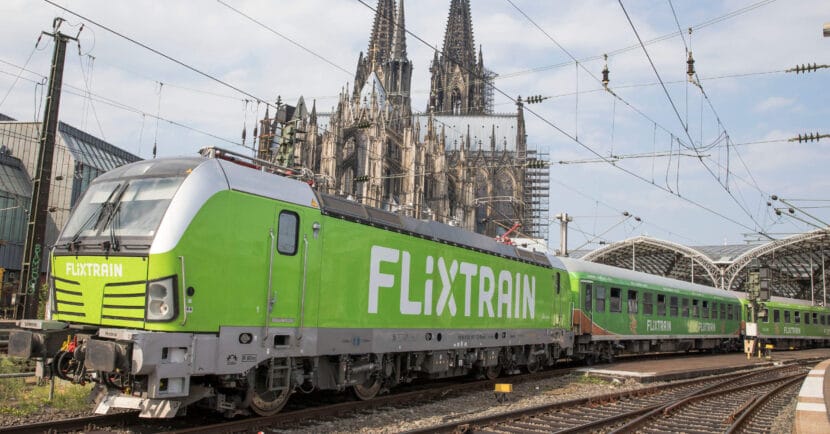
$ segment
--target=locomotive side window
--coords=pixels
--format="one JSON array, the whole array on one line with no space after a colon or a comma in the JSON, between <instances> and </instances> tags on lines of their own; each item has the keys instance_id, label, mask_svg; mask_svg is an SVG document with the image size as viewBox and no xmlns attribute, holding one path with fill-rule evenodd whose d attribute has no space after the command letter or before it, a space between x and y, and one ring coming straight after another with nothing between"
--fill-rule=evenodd
<instances>
[{"instance_id":1,"label":"locomotive side window","mask_svg":"<svg viewBox=\"0 0 830 434\"><path fill-rule=\"evenodd\" d=\"M612 287L610 293L610 312L621 312L621 289Z\"/></svg>"},{"instance_id":2,"label":"locomotive side window","mask_svg":"<svg viewBox=\"0 0 830 434\"><path fill-rule=\"evenodd\" d=\"M584 302L584 307L586 312L590 312L592 309L592 283L584 283L584 295L585 299Z\"/></svg>"},{"instance_id":3,"label":"locomotive side window","mask_svg":"<svg viewBox=\"0 0 830 434\"><path fill-rule=\"evenodd\" d=\"M282 211L279 216L278 229L277 249L280 254L289 255L294 255L297 251L298 230L299 222L299 216L295 213L287 211Z\"/></svg>"},{"instance_id":4,"label":"locomotive side window","mask_svg":"<svg viewBox=\"0 0 830 434\"><path fill-rule=\"evenodd\" d=\"M605 303L606 291L604 287L598 286L596 289L596 312L605 312Z\"/></svg>"},{"instance_id":5,"label":"locomotive side window","mask_svg":"<svg viewBox=\"0 0 830 434\"><path fill-rule=\"evenodd\" d=\"M638 311L637 295L637 291L632 290L628 290L628 313L637 313Z\"/></svg>"},{"instance_id":6,"label":"locomotive side window","mask_svg":"<svg viewBox=\"0 0 830 434\"><path fill-rule=\"evenodd\" d=\"M784 311L784 322L786 323L790 323L791 321L791 315L790 311Z\"/></svg>"},{"instance_id":7,"label":"locomotive side window","mask_svg":"<svg viewBox=\"0 0 830 434\"><path fill-rule=\"evenodd\" d=\"M773 322L776 323L780 323L780 310L777 310L777 309L773 311Z\"/></svg>"},{"instance_id":8,"label":"locomotive side window","mask_svg":"<svg viewBox=\"0 0 830 434\"><path fill-rule=\"evenodd\" d=\"M653 313L653 294L649 292L645 292L643 296L643 313L647 315L652 315Z\"/></svg>"},{"instance_id":9,"label":"locomotive side window","mask_svg":"<svg viewBox=\"0 0 830 434\"><path fill-rule=\"evenodd\" d=\"M676 296L672 296L671 298L670 296L670 316L675 317L679 316L678 315L678 299Z\"/></svg>"},{"instance_id":10,"label":"locomotive side window","mask_svg":"<svg viewBox=\"0 0 830 434\"><path fill-rule=\"evenodd\" d=\"M682 317L689 317L689 299L687 298L683 298L682 301Z\"/></svg>"},{"instance_id":11,"label":"locomotive side window","mask_svg":"<svg viewBox=\"0 0 830 434\"><path fill-rule=\"evenodd\" d=\"M665 295L661 294L658 294L657 299L657 314L660 316L665 316L666 314L666 304Z\"/></svg>"}]
</instances>

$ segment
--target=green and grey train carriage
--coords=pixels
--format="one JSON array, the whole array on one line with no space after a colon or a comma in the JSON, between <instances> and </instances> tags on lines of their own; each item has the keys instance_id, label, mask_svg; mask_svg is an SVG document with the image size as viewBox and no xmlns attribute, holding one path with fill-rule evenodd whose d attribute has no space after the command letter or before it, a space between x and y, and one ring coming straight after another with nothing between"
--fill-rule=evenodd
<instances>
[{"instance_id":1,"label":"green and grey train carriage","mask_svg":"<svg viewBox=\"0 0 830 434\"><path fill-rule=\"evenodd\" d=\"M570 290L563 265L557 258L518 250L486 237L441 224L404 217L314 192L308 184L217 158L179 158L137 162L97 177L74 211L51 254L51 320L23 321L25 329L12 333L9 354L51 360L54 374L76 381L96 381L99 413L116 407L137 408L147 417L171 417L185 406L198 401L229 415L248 412L276 414L293 391L351 388L358 397L368 399L380 391L411 379L471 374L494 377L503 370L538 369L572 353Z\"/></svg>"},{"instance_id":2,"label":"green and grey train carriage","mask_svg":"<svg viewBox=\"0 0 830 434\"><path fill-rule=\"evenodd\" d=\"M575 338L575 355L590 362L598 359L610 361L617 354L698 350L730 350L741 346L741 325L742 317L739 293L720 290L705 286L600 264L564 258L562 260L570 275L574 302L573 327Z\"/></svg>"},{"instance_id":3,"label":"green and grey train carriage","mask_svg":"<svg viewBox=\"0 0 830 434\"><path fill-rule=\"evenodd\" d=\"M830 346L830 308L812 305L810 301L773 296L769 301L764 302L760 310L764 311L756 321L751 321L756 316L752 315L751 303L745 298L741 299L742 304L747 336L757 338L761 345L771 344L775 349L791 349Z\"/></svg>"}]
</instances>

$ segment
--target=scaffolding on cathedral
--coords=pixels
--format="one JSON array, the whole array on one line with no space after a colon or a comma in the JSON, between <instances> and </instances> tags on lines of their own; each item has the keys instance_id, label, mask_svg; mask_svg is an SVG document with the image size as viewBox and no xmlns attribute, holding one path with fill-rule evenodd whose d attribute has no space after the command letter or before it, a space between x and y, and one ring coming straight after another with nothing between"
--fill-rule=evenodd
<instances>
[{"instance_id":1,"label":"scaffolding on cathedral","mask_svg":"<svg viewBox=\"0 0 830 434\"><path fill-rule=\"evenodd\" d=\"M485 83L484 88L484 112L487 114L492 114L494 111L494 81L498 74L488 69L485 69L484 80Z\"/></svg>"},{"instance_id":2,"label":"scaffolding on cathedral","mask_svg":"<svg viewBox=\"0 0 830 434\"><path fill-rule=\"evenodd\" d=\"M536 164L528 164L525 176L524 200L526 213L524 219L527 225L522 232L527 236L539 240L548 238L549 220L549 190L550 186L549 159L548 153L535 150L527 150L527 163L536 162Z\"/></svg>"}]
</instances>

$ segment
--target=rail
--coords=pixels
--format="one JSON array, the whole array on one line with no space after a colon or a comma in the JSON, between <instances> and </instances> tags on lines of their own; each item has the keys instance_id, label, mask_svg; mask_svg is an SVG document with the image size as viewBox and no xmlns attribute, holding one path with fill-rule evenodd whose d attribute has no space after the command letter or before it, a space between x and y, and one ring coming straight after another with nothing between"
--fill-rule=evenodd
<instances>
[{"instance_id":1,"label":"rail","mask_svg":"<svg viewBox=\"0 0 830 434\"><path fill-rule=\"evenodd\" d=\"M0 374L0 379L22 378L26 378L33 377L37 374L34 372L21 372L19 373L4 373Z\"/></svg>"}]
</instances>

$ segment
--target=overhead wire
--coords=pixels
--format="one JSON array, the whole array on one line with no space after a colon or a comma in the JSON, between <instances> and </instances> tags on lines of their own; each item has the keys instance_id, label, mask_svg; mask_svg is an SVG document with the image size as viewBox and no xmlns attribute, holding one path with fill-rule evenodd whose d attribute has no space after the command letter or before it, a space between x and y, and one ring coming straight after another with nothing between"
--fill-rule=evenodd
<instances>
[{"instance_id":1,"label":"overhead wire","mask_svg":"<svg viewBox=\"0 0 830 434\"><path fill-rule=\"evenodd\" d=\"M730 19L774 2L777 0L763 0L758 2L692 26L693 30L701 29L728 19ZM570 65L574 62L570 61L556 64L538 67L526 70L512 72L498 75L496 79L510 78L527 74L565 67ZM641 48L639 44L634 44L622 48L610 51L605 54L595 55L579 59L580 62L588 62L603 59L604 55L611 57ZM679 35L675 32L671 32L645 41L645 45L649 45L671 39Z\"/></svg>"},{"instance_id":2,"label":"overhead wire","mask_svg":"<svg viewBox=\"0 0 830 434\"><path fill-rule=\"evenodd\" d=\"M238 9L235 8L222 0L216 0L220 4L241 16L256 24L274 34L319 59L339 70L351 76L352 73L321 55L279 32Z\"/></svg>"},{"instance_id":3,"label":"overhead wire","mask_svg":"<svg viewBox=\"0 0 830 434\"><path fill-rule=\"evenodd\" d=\"M659 81L682 125L691 145L686 145L677 137L678 144L682 145L698 154L698 149L694 146L694 142L689 134L688 125L683 122L678 111L665 86L665 84L656 69L640 37L623 7L623 9L631 24L644 51ZM600 80L554 38L511 0L505 0L512 6L561 50L572 59L575 64L582 67L591 77L600 83ZM614 92L609 89L609 93L635 111L665 131L673 135L669 130L658 123L641 111L626 101ZM760 226L754 218L729 190L727 186L726 190L736 203L750 218L757 226ZM678 168L676 175L677 179L676 182L677 196L680 197L679 188L679 159L677 160ZM704 164L704 165L711 174L711 170ZM578 136L574 135L573 139L578 139ZM702 161L702 156L698 155L698 158ZM619 5L623 6L621 0ZM608 161L604 156L603 160ZM674 194L674 191L667 189Z\"/></svg>"},{"instance_id":4,"label":"overhead wire","mask_svg":"<svg viewBox=\"0 0 830 434\"><path fill-rule=\"evenodd\" d=\"M100 23L67 8L51 0L42 0L45 2L93 25L130 42L143 48L157 55L189 70L199 75L231 89L250 98L263 103L273 108L277 108L265 100L254 95L249 92L212 75L147 45L137 40Z\"/></svg>"},{"instance_id":5,"label":"overhead wire","mask_svg":"<svg viewBox=\"0 0 830 434\"><path fill-rule=\"evenodd\" d=\"M627 19L649 62L653 71L661 83L661 86L674 112L682 126L692 146L691 150L698 152L694 146L694 141L691 137L688 126L683 120L655 65L638 32L631 18L621 0L618 1ZM727 193L739 207L756 225L756 229L751 229L746 226L742 226L763 235L763 231L759 230L761 226L743 204L741 204L727 186L725 186L705 163L703 165L725 190ZM682 145L682 140L677 142ZM700 161L703 161L701 157Z\"/></svg>"}]
</instances>

